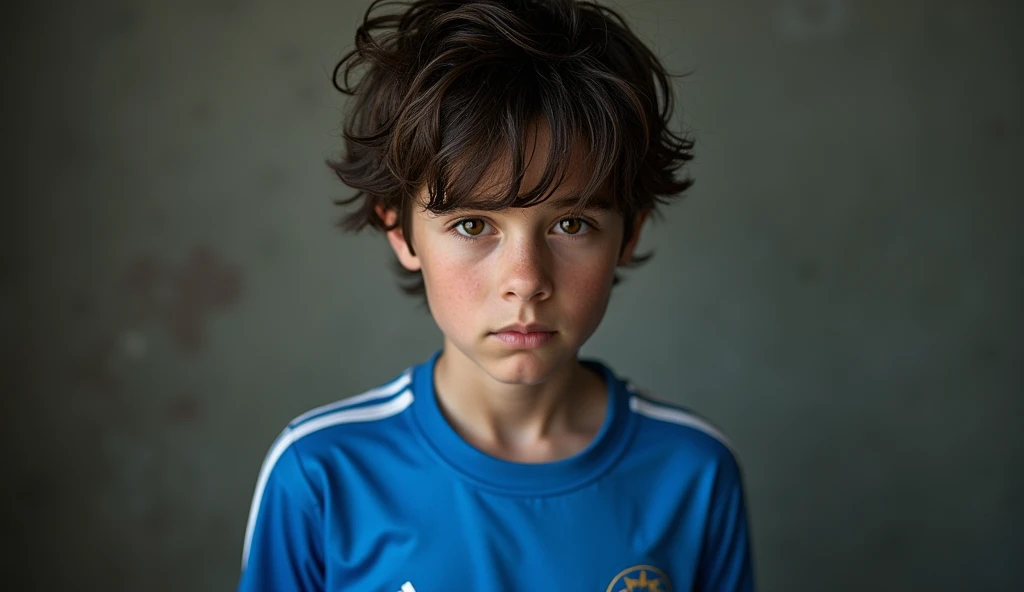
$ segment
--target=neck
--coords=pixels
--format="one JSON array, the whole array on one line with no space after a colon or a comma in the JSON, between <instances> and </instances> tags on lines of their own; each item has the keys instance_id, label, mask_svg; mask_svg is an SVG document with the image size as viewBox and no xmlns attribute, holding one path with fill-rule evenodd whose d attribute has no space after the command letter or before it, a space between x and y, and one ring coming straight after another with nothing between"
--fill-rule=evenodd
<instances>
[{"instance_id":1,"label":"neck","mask_svg":"<svg viewBox=\"0 0 1024 592\"><path fill-rule=\"evenodd\" d=\"M601 377L581 365L575 356L541 383L528 385L499 383L447 341L435 370L436 394L439 406L453 428L472 445L493 456L520 462L549 462L570 456L584 449L596 435L604 421L607 398L606 390Z\"/></svg>"}]
</instances>

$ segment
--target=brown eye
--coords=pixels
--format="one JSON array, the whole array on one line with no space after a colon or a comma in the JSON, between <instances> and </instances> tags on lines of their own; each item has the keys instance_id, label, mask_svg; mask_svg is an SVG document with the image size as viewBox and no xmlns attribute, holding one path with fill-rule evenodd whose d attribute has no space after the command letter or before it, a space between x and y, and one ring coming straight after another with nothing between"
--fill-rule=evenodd
<instances>
[{"instance_id":1,"label":"brown eye","mask_svg":"<svg viewBox=\"0 0 1024 592\"><path fill-rule=\"evenodd\" d=\"M461 234L468 236L477 236L481 234L485 227L485 223L478 219L467 219L457 223L457 228Z\"/></svg>"},{"instance_id":2,"label":"brown eye","mask_svg":"<svg viewBox=\"0 0 1024 592\"><path fill-rule=\"evenodd\" d=\"M584 222L577 218L567 218L559 222L559 227L561 231L567 234L573 235L578 233L582 230Z\"/></svg>"}]
</instances>

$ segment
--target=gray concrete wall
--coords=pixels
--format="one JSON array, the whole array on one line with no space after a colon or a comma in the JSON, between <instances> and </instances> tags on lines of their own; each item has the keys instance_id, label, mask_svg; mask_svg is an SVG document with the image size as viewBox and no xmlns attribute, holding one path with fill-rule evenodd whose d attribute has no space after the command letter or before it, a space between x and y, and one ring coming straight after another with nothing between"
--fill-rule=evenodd
<instances>
[{"instance_id":1,"label":"gray concrete wall","mask_svg":"<svg viewBox=\"0 0 1024 592\"><path fill-rule=\"evenodd\" d=\"M929 2L911 0L623 1L621 6L673 70L694 72L679 82L681 118L697 135L696 187L641 242L657 256L618 287L604 325L586 349L658 394L700 409L732 435L745 467L759 578L763 591L1024 590L1024 485L1021 192L1024 10L1019 2ZM4 471L1 568L16 590L215 591L234 586L249 500L263 453L287 420L312 406L360 392L429 355L440 341L428 315L394 287L387 247L378 237L341 235L330 199L347 194L321 162L337 148L341 101L329 87L328 71L349 42L365 2L136 2L15 4L3 20L4 236L1 303Z\"/></svg>"}]
</instances>

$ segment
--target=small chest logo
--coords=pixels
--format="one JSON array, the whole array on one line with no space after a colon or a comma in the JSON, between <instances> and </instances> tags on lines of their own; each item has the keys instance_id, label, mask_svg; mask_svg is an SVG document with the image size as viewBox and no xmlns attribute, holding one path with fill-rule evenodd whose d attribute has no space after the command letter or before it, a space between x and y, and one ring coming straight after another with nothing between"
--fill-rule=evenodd
<instances>
[{"instance_id":1,"label":"small chest logo","mask_svg":"<svg viewBox=\"0 0 1024 592\"><path fill-rule=\"evenodd\" d=\"M664 572L650 565L640 565L626 568L616 576L609 585L606 592L672 592L671 584Z\"/></svg>"}]
</instances>

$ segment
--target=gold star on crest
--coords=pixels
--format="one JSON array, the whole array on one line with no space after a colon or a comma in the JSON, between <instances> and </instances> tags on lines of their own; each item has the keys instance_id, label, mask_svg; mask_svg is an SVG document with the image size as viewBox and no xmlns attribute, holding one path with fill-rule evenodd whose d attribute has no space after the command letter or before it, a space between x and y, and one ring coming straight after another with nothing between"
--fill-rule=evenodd
<instances>
[{"instance_id":1,"label":"gold star on crest","mask_svg":"<svg viewBox=\"0 0 1024 592\"><path fill-rule=\"evenodd\" d=\"M636 590L648 592L661 592L660 581L657 577L648 580L647 571L641 570L639 578L633 578L623 577L628 592L632 592Z\"/></svg>"}]
</instances>

